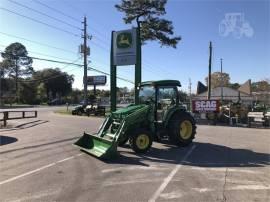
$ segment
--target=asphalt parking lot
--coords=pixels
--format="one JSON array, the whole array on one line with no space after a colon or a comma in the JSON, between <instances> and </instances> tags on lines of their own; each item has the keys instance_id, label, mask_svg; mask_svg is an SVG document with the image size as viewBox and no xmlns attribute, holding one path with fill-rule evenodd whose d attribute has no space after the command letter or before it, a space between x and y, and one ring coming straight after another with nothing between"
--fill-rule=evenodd
<instances>
[{"instance_id":1,"label":"asphalt parking lot","mask_svg":"<svg viewBox=\"0 0 270 202\"><path fill-rule=\"evenodd\" d=\"M102 118L75 117L66 115L61 115L53 113L54 108L43 108L39 110L38 118L11 122L14 127L7 129L0 129L1 140L0 153L0 191L1 201L115 201L119 202L136 201L249 201L270 201L270 129L256 128L243 128L219 126L198 125L196 138L193 144L185 149L172 146L166 143L154 143L152 148L146 155L135 155L128 145L119 149L119 158L108 161L100 160L81 152L71 144L79 138L84 130L91 132L96 131L103 120Z\"/></svg>"}]
</instances>

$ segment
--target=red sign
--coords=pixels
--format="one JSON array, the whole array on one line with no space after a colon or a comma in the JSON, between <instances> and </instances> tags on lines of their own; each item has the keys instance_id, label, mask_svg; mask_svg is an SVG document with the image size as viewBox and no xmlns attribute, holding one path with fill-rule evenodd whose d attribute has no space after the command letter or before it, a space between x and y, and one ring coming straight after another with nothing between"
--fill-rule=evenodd
<instances>
[{"instance_id":1,"label":"red sign","mask_svg":"<svg viewBox=\"0 0 270 202\"><path fill-rule=\"evenodd\" d=\"M217 112L219 111L219 107L220 105L219 100L193 100L192 102L193 108L192 106L193 112Z\"/></svg>"}]
</instances>

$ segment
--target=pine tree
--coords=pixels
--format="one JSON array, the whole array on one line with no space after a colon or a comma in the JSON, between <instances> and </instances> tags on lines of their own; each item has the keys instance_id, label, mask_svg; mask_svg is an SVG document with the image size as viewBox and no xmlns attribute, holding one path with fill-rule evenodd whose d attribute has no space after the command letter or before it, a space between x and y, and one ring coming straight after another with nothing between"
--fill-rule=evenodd
<instances>
[{"instance_id":1,"label":"pine tree","mask_svg":"<svg viewBox=\"0 0 270 202\"><path fill-rule=\"evenodd\" d=\"M157 40L163 46L171 46L176 48L177 43L182 39L178 35L177 37L173 36L174 34L172 22L160 17L166 14L165 6L168 0L124 0L119 4L115 5L118 11L126 13L123 19L126 24L130 24L135 20L140 31L141 41L143 43L148 40L154 41Z\"/></svg>"}]
</instances>

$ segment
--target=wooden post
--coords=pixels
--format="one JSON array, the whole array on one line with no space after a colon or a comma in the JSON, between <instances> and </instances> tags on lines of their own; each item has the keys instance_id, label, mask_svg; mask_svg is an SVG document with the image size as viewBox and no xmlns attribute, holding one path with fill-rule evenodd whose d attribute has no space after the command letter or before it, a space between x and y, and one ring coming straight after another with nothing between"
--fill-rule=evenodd
<instances>
[{"instance_id":1,"label":"wooden post","mask_svg":"<svg viewBox=\"0 0 270 202\"><path fill-rule=\"evenodd\" d=\"M3 122L4 120L4 127L8 126L7 125L8 113L9 112L3 112L4 114L3 120L4 118Z\"/></svg>"}]
</instances>

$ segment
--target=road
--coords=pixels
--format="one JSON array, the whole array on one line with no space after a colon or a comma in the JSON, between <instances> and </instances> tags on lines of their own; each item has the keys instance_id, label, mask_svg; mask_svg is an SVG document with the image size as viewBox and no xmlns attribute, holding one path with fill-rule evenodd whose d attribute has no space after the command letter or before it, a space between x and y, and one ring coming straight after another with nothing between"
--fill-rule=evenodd
<instances>
[{"instance_id":1,"label":"road","mask_svg":"<svg viewBox=\"0 0 270 202\"><path fill-rule=\"evenodd\" d=\"M109 161L102 161L79 151L71 144L79 138L84 130L91 133L97 130L103 119L99 118L78 117L56 114L52 111L56 108L38 108L38 118L21 120L12 122L14 127L9 129L0 129L1 140L0 155L0 191L1 201L91 201L115 201L119 202L136 201L230 201L270 201L270 129L254 129L218 126L198 125L196 138L193 144L186 148L179 148L163 143L154 143L152 148L146 155L135 155L129 147L119 148L120 157Z\"/></svg>"}]
</instances>

